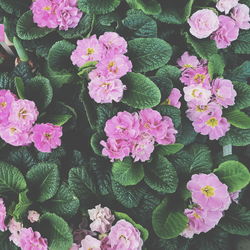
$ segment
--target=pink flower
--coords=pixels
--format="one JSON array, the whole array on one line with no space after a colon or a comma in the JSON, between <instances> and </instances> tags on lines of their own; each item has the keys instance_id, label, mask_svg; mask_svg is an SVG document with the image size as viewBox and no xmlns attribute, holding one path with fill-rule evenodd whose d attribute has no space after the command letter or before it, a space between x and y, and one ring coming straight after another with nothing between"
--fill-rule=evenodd
<instances>
[{"instance_id":1,"label":"pink flower","mask_svg":"<svg viewBox=\"0 0 250 250\"><path fill-rule=\"evenodd\" d=\"M108 51L112 51L115 54L125 54L127 51L127 43L125 39L115 32L105 32L104 34L99 37L99 41L103 44Z\"/></svg>"},{"instance_id":2,"label":"pink flower","mask_svg":"<svg viewBox=\"0 0 250 250\"><path fill-rule=\"evenodd\" d=\"M33 1L31 8L33 15L33 21L40 27L56 28L58 25L58 23L56 15L56 7L57 7L54 1L52 0L35 0L37 1Z\"/></svg>"},{"instance_id":3,"label":"pink flower","mask_svg":"<svg viewBox=\"0 0 250 250\"><path fill-rule=\"evenodd\" d=\"M29 249L36 250L47 250L48 248L47 243L47 239L41 237L40 233L36 231L34 232L31 227L29 228L25 228L21 229L20 234L20 248L23 250L31 250Z\"/></svg>"},{"instance_id":4,"label":"pink flower","mask_svg":"<svg viewBox=\"0 0 250 250\"><path fill-rule=\"evenodd\" d=\"M182 71L188 68L195 68L199 65L199 61L196 56L190 56L188 52L186 51L177 61L177 63L181 68Z\"/></svg>"},{"instance_id":5,"label":"pink flower","mask_svg":"<svg viewBox=\"0 0 250 250\"><path fill-rule=\"evenodd\" d=\"M223 184L215 174L211 173L212 174L194 174L191 179L187 184L187 188L192 194L192 198L193 202L197 203L202 209L212 211L223 211L228 209L231 203L231 200L229 194L227 185Z\"/></svg>"},{"instance_id":6,"label":"pink flower","mask_svg":"<svg viewBox=\"0 0 250 250\"><path fill-rule=\"evenodd\" d=\"M181 106L181 102L178 100L180 99L182 95L179 89L175 88L173 88L168 98L167 97L167 101L168 105L175 106L173 107L180 108Z\"/></svg>"},{"instance_id":7,"label":"pink flower","mask_svg":"<svg viewBox=\"0 0 250 250\"><path fill-rule=\"evenodd\" d=\"M32 223L39 221L40 215L39 213L33 210L29 210L28 213L28 220Z\"/></svg>"},{"instance_id":8,"label":"pink flower","mask_svg":"<svg viewBox=\"0 0 250 250\"><path fill-rule=\"evenodd\" d=\"M239 195L241 191L240 189L239 191L237 191L229 193L230 197L232 201L238 204L239 203L238 198L239 200Z\"/></svg>"},{"instance_id":9,"label":"pink flower","mask_svg":"<svg viewBox=\"0 0 250 250\"><path fill-rule=\"evenodd\" d=\"M23 227L23 224L19 222L18 222L14 220L16 219L12 218L9 223L8 226L8 228L11 234L9 238L9 240L13 242L15 245L20 246L20 232Z\"/></svg>"},{"instance_id":10,"label":"pink flower","mask_svg":"<svg viewBox=\"0 0 250 250\"><path fill-rule=\"evenodd\" d=\"M79 250L80 246L75 243L74 242L69 250Z\"/></svg>"},{"instance_id":11,"label":"pink flower","mask_svg":"<svg viewBox=\"0 0 250 250\"><path fill-rule=\"evenodd\" d=\"M100 142L100 144L104 147L102 151L102 155L106 156L110 158L112 162L116 159L118 159L122 161L126 156L129 156L131 148L129 141L127 141L124 139L115 139L111 137L107 139L107 142L103 141Z\"/></svg>"},{"instance_id":12,"label":"pink flower","mask_svg":"<svg viewBox=\"0 0 250 250\"><path fill-rule=\"evenodd\" d=\"M225 12L225 14L228 14L231 9L237 5L239 0L219 0L216 5L216 8L221 12Z\"/></svg>"},{"instance_id":13,"label":"pink flower","mask_svg":"<svg viewBox=\"0 0 250 250\"><path fill-rule=\"evenodd\" d=\"M104 238L103 238L101 242L101 249L104 250L112 250L108 236Z\"/></svg>"},{"instance_id":14,"label":"pink flower","mask_svg":"<svg viewBox=\"0 0 250 250\"><path fill-rule=\"evenodd\" d=\"M57 19L58 24L59 26L59 30L67 30L70 28L75 28L78 24L81 18L83 13L77 8L77 0L56 0L57 4L55 11Z\"/></svg>"},{"instance_id":15,"label":"pink flower","mask_svg":"<svg viewBox=\"0 0 250 250\"><path fill-rule=\"evenodd\" d=\"M226 108L235 104L235 98L237 94L235 90L234 89L232 82L229 80L217 78L217 79L214 80L212 84L212 92L216 97L216 102Z\"/></svg>"},{"instance_id":16,"label":"pink flower","mask_svg":"<svg viewBox=\"0 0 250 250\"><path fill-rule=\"evenodd\" d=\"M104 49L102 45L101 45L96 37L96 35L94 35L89 38L87 38L80 40L77 41L77 45L76 49L72 52L71 59L71 60L73 64L78 66L79 67L83 66L86 63L90 61L98 61L102 58L104 51Z\"/></svg>"},{"instance_id":17,"label":"pink flower","mask_svg":"<svg viewBox=\"0 0 250 250\"><path fill-rule=\"evenodd\" d=\"M33 127L32 131L32 135L31 138L33 143L34 141L34 145L39 151L44 152L51 152L51 150L56 148L60 146L61 145L61 141L60 137L62 136L62 126L57 126L49 123L43 124L45 123L41 124L37 124Z\"/></svg>"},{"instance_id":18,"label":"pink flower","mask_svg":"<svg viewBox=\"0 0 250 250\"><path fill-rule=\"evenodd\" d=\"M125 111L124 112L120 112L115 116L107 121L104 130L107 136L110 137L117 139L124 139L128 140L131 138L135 138L139 135L140 131L139 129L140 125L138 114L130 114L129 112Z\"/></svg>"},{"instance_id":19,"label":"pink flower","mask_svg":"<svg viewBox=\"0 0 250 250\"><path fill-rule=\"evenodd\" d=\"M112 79L116 79L120 78L125 75L132 70L132 64L128 57L124 55L116 54L111 54L113 53L109 54L97 64L97 70L102 73L100 74L110 80Z\"/></svg>"},{"instance_id":20,"label":"pink flower","mask_svg":"<svg viewBox=\"0 0 250 250\"><path fill-rule=\"evenodd\" d=\"M123 91L127 88L126 87L122 82L120 79L108 80L104 77L99 77L101 78L96 78L90 81L88 85L89 93L90 97L96 101L98 103L112 103L112 101L118 102L122 99L123 95Z\"/></svg>"},{"instance_id":21,"label":"pink flower","mask_svg":"<svg viewBox=\"0 0 250 250\"><path fill-rule=\"evenodd\" d=\"M206 233L217 225L222 216L223 215L221 211L209 211L204 209L198 208L194 208L192 209L185 209L184 213L188 218L189 219L188 226L182 233L181 235L187 238L192 238L194 234L199 234L203 232Z\"/></svg>"},{"instance_id":22,"label":"pink flower","mask_svg":"<svg viewBox=\"0 0 250 250\"><path fill-rule=\"evenodd\" d=\"M192 15L188 21L188 23L190 26L190 33L194 36L200 39L205 38L212 34L212 33L218 29L219 25L219 21L218 17L212 10L206 9L201 9L203 10L199 10Z\"/></svg>"},{"instance_id":23,"label":"pink flower","mask_svg":"<svg viewBox=\"0 0 250 250\"><path fill-rule=\"evenodd\" d=\"M93 209L88 210L88 212L90 219L90 220L94 221L90 224L90 227L91 231L95 231L100 233L102 234L107 233L110 229L115 218L112 214L109 208L106 207L102 208L101 205L98 205Z\"/></svg>"},{"instance_id":24,"label":"pink flower","mask_svg":"<svg viewBox=\"0 0 250 250\"><path fill-rule=\"evenodd\" d=\"M4 26L3 24L0 24L0 42L4 42L5 41L5 37Z\"/></svg>"},{"instance_id":25,"label":"pink flower","mask_svg":"<svg viewBox=\"0 0 250 250\"><path fill-rule=\"evenodd\" d=\"M230 46L231 42L237 39L237 38L239 34L239 28L234 20L231 18L230 17L221 15L222 16L219 16L220 25L218 29L218 30L211 35L211 39L215 40L217 48L221 49Z\"/></svg>"},{"instance_id":26,"label":"pink flower","mask_svg":"<svg viewBox=\"0 0 250 250\"><path fill-rule=\"evenodd\" d=\"M101 250L101 241L98 240L89 235L87 235L81 242L81 248L80 246L79 250Z\"/></svg>"},{"instance_id":27,"label":"pink flower","mask_svg":"<svg viewBox=\"0 0 250 250\"><path fill-rule=\"evenodd\" d=\"M205 105L210 101L211 95L211 91L202 87L203 86L195 85L189 85L188 87L184 87L183 89L184 93L184 97L185 101L189 102L192 101L198 101L202 104Z\"/></svg>"},{"instance_id":28,"label":"pink flower","mask_svg":"<svg viewBox=\"0 0 250 250\"><path fill-rule=\"evenodd\" d=\"M33 101L19 99L19 100L12 102L11 109L10 108L9 122L13 124L16 124L20 129L25 130L29 130L36 121L39 113L35 104Z\"/></svg>"},{"instance_id":29,"label":"pink flower","mask_svg":"<svg viewBox=\"0 0 250 250\"><path fill-rule=\"evenodd\" d=\"M8 122L8 120L12 103L15 101L16 97L8 90L0 90L0 125L6 125Z\"/></svg>"},{"instance_id":30,"label":"pink flower","mask_svg":"<svg viewBox=\"0 0 250 250\"><path fill-rule=\"evenodd\" d=\"M6 225L5 224L6 212L6 208L4 202L2 198L0 198L0 231L6 231L7 229Z\"/></svg>"},{"instance_id":31,"label":"pink flower","mask_svg":"<svg viewBox=\"0 0 250 250\"><path fill-rule=\"evenodd\" d=\"M141 238L140 237L140 233L138 229L136 228L130 223L124 220L119 220L111 229L111 230L108 236L112 250L141 250L142 248L143 242Z\"/></svg>"},{"instance_id":32,"label":"pink flower","mask_svg":"<svg viewBox=\"0 0 250 250\"><path fill-rule=\"evenodd\" d=\"M249 7L247 5L243 4L239 4L235 7L234 7L231 13L231 17L235 20L237 25L238 25L240 29L244 29L246 30L250 29L250 22Z\"/></svg>"}]
</instances>

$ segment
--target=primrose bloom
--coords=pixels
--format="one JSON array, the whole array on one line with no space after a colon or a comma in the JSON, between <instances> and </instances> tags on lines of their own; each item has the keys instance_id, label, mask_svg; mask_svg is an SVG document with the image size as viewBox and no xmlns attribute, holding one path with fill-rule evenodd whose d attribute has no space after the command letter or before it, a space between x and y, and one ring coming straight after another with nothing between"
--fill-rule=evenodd
<instances>
[{"instance_id":1,"label":"primrose bloom","mask_svg":"<svg viewBox=\"0 0 250 250\"><path fill-rule=\"evenodd\" d=\"M246 30L250 29L250 22L249 7L247 5L243 4L239 4L235 7L234 7L231 13L231 17L236 21L236 23L240 29L244 29Z\"/></svg>"},{"instance_id":2,"label":"primrose bloom","mask_svg":"<svg viewBox=\"0 0 250 250\"><path fill-rule=\"evenodd\" d=\"M72 52L71 59L71 60L73 64L78 66L79 67L83 66L86 63L90 61L98 61L102 58L104 51L104 49L102 45L101 45L96 37L96 35L94 35L89 38L87 38L80 40L77 41L77 45L76 49Z\"/></svg>"},{"instance_id":3,"label":"primrose bloom","mask_svg":"<svg viewBox=\"0 0 250 250\"><path fill-rule=\"evenodd\" d=\"M81 248L80 246L79 250L101 250L101 241L96 239L89 235L87 235L81 242Z\"/></svg>"},{"instance_id":4,"label":"primrose bloom","mask_svg":"<svg viewBox=\"0 0 250 250\"><path fill-rule=\"evenodd\" d=\"M181 68L182 71L188 68L196 68L200 63L196 56L190 56L188 52L186 51L177 61L177 63Z\"/></svg>"},{"instance_id":5,"label":"primrose bloom","mask_svg":"<svg viewBox=\"0 0 250 250\"><path fill-rule=\"evenodd\" d=\"M231 203L230 195L229 194L227 185L223 184L215 174L211 173L212 174L194 174L191 179L187 184L187 188L192 194L192 198L193 202L197 203L202 209L212 211L223 211L228 209Z\"/></svg>"},{"instance_id":6,"label":"primrose bloom","mask_svg":"<svg viewBox=\"0 0 250 250\"><path fill-rule=\"evenodd\" d=\"M0 42L4 42L5 41L5 37L4 26L3 24L0 24Z\"/></svg>"},{"instance_id":7,"label":"primrose bloom","mask_svg":"<svg viewBox=\"0 0 250 250\"><path fill-rule=\"evenodd\" d=\"M239 0L219 0L216 5L216 8L221 12L225 12L225 14L228 14L231 9L236 6L237 6Z\"/></svg>"},{"instance_id":8,"label":"primrose bloom","mask_svg":"<svg viewBox=\"0 0 250 250\"><path fill-rule=\"evenodd\" d=\"M33 210L29 210L28 213L28 220L32 223L39 221L40 215L39 213Z\"/></svg>"},{"instance_id":9,"label":"primrose bloom","mask_svg":"<svg viewBox=\"0 0 250 250\"><path fill-rule=\"evenodd\" d=\"M10 234L9 240L13 242L16 246L20 246L20 232L23 227L23 224L19 222L18 222L14 220L16 219L12 218L9 223L8 226L8 230L10 231L11 235Z\"/></svg>"},{"instance_id":10,"label":"primrose bloom","mask_svg":"<svg viewBox=\"0 0 250 250\"><path fill-rule=\"evenodd\" d=\"M239 197L241 190L240 190L233 192L229 193L230 197L232 201L238 204L239 202Z\"/></svg>"},{"instance_id":11,"label":"primrose bloom","mask_svg":"<svg viewBox=\"0 0 250 250\"><path fill-rule=\"evenodd\" d=\"M80 246L75 243L74 242L69 250L79 250Z\"/></svg>"},{"instance_id":12,"label":"primrose bloom","mask_svg":"<svg viewBox=\"0 0 250 250\"><path fill-rule=\"evenodd\" d=\"M6 212L6 208L4 202L2 198L0 198L0 231L6 231L7 229L6 225L5 224L5 219L7 214Z\"/></svg>"},{"instance_id":13,"label":"primrose bloom","mask_svg":"<svg viewBox=\"0 0 250 250\"><path fill-rule=\"evenodd\" d=\"M168 98L167 99L167 104L175 107L179 109L181 106L181 102L178 100L180 99L182 95L179 89L175 88L173 88Z\"/></svg>"}]
</instances>

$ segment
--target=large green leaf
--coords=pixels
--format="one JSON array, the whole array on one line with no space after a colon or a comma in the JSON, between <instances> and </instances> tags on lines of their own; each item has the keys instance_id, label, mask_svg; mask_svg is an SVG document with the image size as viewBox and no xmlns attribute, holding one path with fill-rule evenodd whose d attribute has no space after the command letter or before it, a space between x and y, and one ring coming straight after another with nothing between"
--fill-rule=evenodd
<instances>
[{"instance_id":1,"label":"large green leaf","mask_svg":"<svg viewBox=\"0 0 250 250\"><path fill-rule=\"evenodd\" d=\"M13 242L9 240L10 234L8 230L4 232L0 231L0 242L1 250L16 250L20 249L20 248L16 246Z\"/></svg>"},{"instance_id":2,"label":"large green leaf","mask_svg":"<svg viewBox=\"0 0 250 250\"><path fill-rule=\"evenodd\" d=\"M130 6L132 8L136 9L140 9L147 14L151 15L158 14L161 12L161 5L155 0L148 0L146 1L142 0L126 0L126 1Z\"/></svg>"},{"instance_id":3,"label":"large green leaf","mask_svg":"<svg viewBox=\"0 0 250 250\"><path fill-rule=\"evenodd\" d=\"M171 155L176 153L180 151L184 146L183 144L177 143L176 144L162 145L158 145L157 150L156 148L157 152L158 153L164 156Z\"/></svg>"},{"instance_id":4,"label":"large green leaf","mask_svg":"<svg viewBox=\"0 0 250 250\"><path fill-rule=\"evenodd\" d=\"M250 85L246 84L248 83L237 82L233 82L234 86L235 91L236 89L237 95L235 101L235 102L234 108L240 109L244 109L245 108L250 107Z\"/></svg>"},{"instance_id":5,"label":"large green leaf","mask_svg":"<svg viewBox=\"0 0 250 250\"><path fill-rule=\"evenodd\" d=\"M95 154L100 155L98 156L103 156L102 153L103 146L100 144L101 140L105 140L106 138L104 134L103 133L99 133L98 132L94 133L91 137L90 143L93 150Z\"/></svg>"},{"instance_id":6,"label":"large green leaf","mask_svg":"<svg viewBox=\"0 0 250 250\"><path fill-rule=\"evenodd\" d=\"M23 9L27 9L29 6L29 1L18 1L18 2L14 0L1 0L0 2L0 6L3 10L9 14L17 16L20 16L23 11Z\"/></svg>"},{"instance_id":7,"label":"large green leaf","mask_svg":"<svg viewBox=\"0 0 250 250\"><path fill-rule=\"evenodd\" d=\"M131 59L133 66L133 71L136 72L146 72L154 70L159 68L166 64L170 59L172 55L172 49L170 45L168 43L161 39L157 38L137 38L128 42L128 54L130 59Z\"/></svg>"},{"instance_id":8,"label":"large green leaf","mask_svg":"<svg viewBox=\"0 0 250 250\"><path fill-rule=\"evenodd\" d=\"M238 54L250 54L250 31L248 30L244 30L246 31L241 31L240 34L237 39L232 45L233 48L235 53Z\"/></svg>"},{"instance_id":9,"label":"large green leaf","mask_svg":"<svg viewBox=\"0 0 250 250\"><path fill-rule=\"evenodd\" d=\"M0 162L0 194L11 192L15 193L19 193L24 190L27 188L26 182L21 172L16 168L15 167L4 162Z\"/></svg>"},{"instance_id":10,"label":"large green leaf","mask_svg":"<svg viewBox=\"0 0 250 250\"><path fill-rule=\"evenodd\" d=\"M45 28L39 28L33 21L33 16L32 11L27 11L20 17L17 23L16 30L17 33L20 38L24 40L31 40L41 38L45 36L53 31L53 29Z\"/></svg>"},{"instance_id":11,"label":"large green leaf","mask_svg":"<svg viewBox=\"0 0 250 250\"><path fill-rule=\"evenodd\" d=\"M245 129L250 129L250 117L245 113L237 109L232 109L234 110L227 111L224 113L224 117L227 118L228 122L234 126L238 128Z\"/></svg>"},{"instance_id":12,"label":"large green leaf","mask_svg":"<svg viewBox=\"0 0 250 250\"><path fill-rule=\"evenodd\" d=\"M132 107L141 109L154 107L160 103L161 95L159 88L148 78L143 75L139 73L135 73L131 72L124 77L123 78L123 82L126 86L127 88L122 99L122 102Z\"/></svg>"},{"instance_id":13,"label":"large green leaf","mask_svg":"<svg viewBox=\"0 0 250 250\"><path fill-rule=\"evenodd\" d=\"M218 54L214 54L209 58L208 65L208 71L210 75L211 79L215 79L214 78L223 76L225 65L223 57Z\"/></svg>"},{"instance_id":14,"label":"large green leaf","mask_svg":"<svg viewBox=\"0 0 250 250\"><path fill-rule=\"evenodd\" d=\"M241 64L241 65L237 67L232 71L228 72L227 78L233 81L244 82L248 81L247 80L250 76L250 61L245 61L245 62Z\"/></svg>"},{"instance_id":15,"label":"large green leaf","mask_svg":"<svg viewBox=\"0 0 250 250\"><path fill-rule=\"evenodd\" d=\"M27 173L26 177L31 191L32 189L32 194L33 198L40 202L46 201L47 200L53 197L56 193L59 187L60 178L59 175L59 171L57 165L52 163L39 163L31 168Z\"/></svg>"},{"instance_id":16,"label":"large green leaf","mask_svg":"<svg viewBox=\"0 0 250 250\"><path fill-rule=\"evenodd\" d=\"M8 73L4 72L3 74L1 71L0 76L0 89L10 89L10 90L12 89L14 85L14 81L13 78L10 77Z\"/></svg>"},{"instance_id":17,"label":"large green leaf","mask_svg":"<svg viewBox=\"0 0 250 250\"><path fill-rule=\"evenodd\" d=\"M230 160L232 161L227 161L220 164L218 168L214 170L214 172L219 178L222 182L228 186L229 190L229 192L233 192L241 190L243 188L249 184L250 180L250 174L248 169L241 163L237 161L234 161Z\"/></svg>"},{"instance_id":18,"label":"large green leaf","mask_svg":"<svg viewBox=\"0 0 250 250\"><path fill-rule=\"evenodd\" d=\"M157 206L153 212L152 217L152 223L154 230L158 237L165 239L169 239L177 237L186 228L188 223L188 219L184 214L183 212L175 211L171 211L169 208L170 204L168 203L170 202L168 198L165 198L161 203L159 206Z\"/></svg>"}]
</instances>

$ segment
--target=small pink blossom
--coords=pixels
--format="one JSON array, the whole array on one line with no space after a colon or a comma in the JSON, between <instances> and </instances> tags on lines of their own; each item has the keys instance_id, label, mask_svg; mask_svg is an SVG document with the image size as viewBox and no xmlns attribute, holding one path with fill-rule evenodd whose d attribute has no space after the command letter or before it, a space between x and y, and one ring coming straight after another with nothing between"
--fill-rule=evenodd
<instances>
[{"instance_id":1,"label":"small pink blossom","mask_svg":"<svg viewBox=\"0 0 250 250\"><path fill-rule=\"evenodd\" d=\"M188 52L186 51L177 61L177 63L181 68L182 71L188 68L196 68L199 64L200 63L196 56L190 56Z\"/></svg>"},{"instance_id":2,"label":"small pink blossom","mask_svg":"<svg viewBox=\"0 0 250 250\"><path fill-rule=\"evenodd\" d=\"M79 250L80 246L75 243L74 242L69 250Z\"/></svg>"},{"instance_id":3,"label":"small pink blossom","mask_svg":"<svg viewBox=\"0 0 250 250\"><path fill-rule=\"evenodd\" d=\"M81 242L81 248L80 246L79 250L101 250L101 241L96 239L89 235L87 235Z\"/></svg>"},{"instance_id":4,"label":"small pink blossom","mask_svg":"<svg viewBox=\"0 0 250 250\"><path fill-rule=\"evenodd\" d=\"M85 38L77 41L77 45L76 49L72 52L71 59L71 60L73 64L78 66L79 67L83 66L86 63L90 61L99 61L102 57L105 49L103 47L99 42L95 35L94 35L89 38Z\"/></svg>"},{"instance_id":5,"label":"small pink blossom","mask_svg":"<svg viewBox=\"0 0 250 250\"><path fill-rule=\"evenodd\" d=\"M239 32L239 28L235 21L231 18L230 17L221 15L219 18L220 24L218 29L211 35L211 39L215 40L217 48L222 49L227 47L230 46L231 42L236 40L238 38Z\"/></svg>"},{"instance_id":6,"label":"small pink blossom","mask_svg":"<svg viewBox=\"0 0 250 250\"><path fill-rule=\"evenodd\" d=\"M212 84L212 92L216 97L216 102L226 108L235 104L235 98L237 94L235 90L234 89L232 82L229 80L217 78L217 79L214 80Z\"/></svg>"},{"instance_id":7,"label":"small pink blossom","mask_svg":"<svg viewBox=\"0 0 250 250\"><path fill-rule=\"evenodd\" d=\"M6 225L5 224L5 219L7 214L6 212L6 208L4 202L2 198L0 198L0 231L6 231L7 229Z\"/></svg>"},{"instance_id":8,"label":"small pink blossom","mask_svg":"<svg viewBox=\"0 0 250 250\"><path fill-rule=\"evenodd\" d=\"M237 5L239 0L219 0L216 5L216 8L221 12L225 12L225 14L228 14L231 9Z\"/></svg>"},{"instance_id":9,"label":"small pink blossom","mask_svg":"<svg viewBox=\"0 0 250 250\"><path fill-rule=\"evenodd\" d=\"M101 244L101 249L104 250L112 250L108 236L106 236L106 237L102 239Z\"/></svg>"},{"instance_id":10,"label":"small pink blossom","mask_svg":"<svg viewBox=\"0 0 250 250\"><path fill-rule=\"evenodd\" d=\"M31 250L29 249L36 250L47 250L48 248L47 243L47 239L41 237L40 233L36 231L34 232L31 227L29 228L25 228L21 229L20 234L20 248L23 250Z\"/></svg>"},{"instance_id":11,"label":"small pink blossom","mask_svg":"<svg viewBox=\"0 0 250 250\"><path fill-rule=\"evenodd\" d=\"M5 41L5 37L4 26L3 24L0 24L0 42L4 42Z\"/></svg>"},{"instance_id":12,"label":"small pink blossom","mask_svg":"<svg viewBox=\"0 0 250 250\"><path fill-rule=\"evenodd\" d=\"M190 33L194 36L200 39L205 38L206 38L219 28L219 21L218 17L212 10L206 9L201 9L203 10L199 10L192 15L188 21L188 23L190 26Z\"/></svg>"},{"instance_id":13,"label":"small pink blossom","mask_svg":"<svg viewBox=\"0 0 250 250\"><path fill-rule=\"evenodd\" d=\"M88 212L90 219L90 220L94 221L90 224L90 227L91 231L95 231L100 233L102 234L107 233L110 229L115 218L110 209L106 207L102 208L101 205L98 205L93 209L88 210Z\"/></svg>"},{"instance_id":14,"label":"small pink blossom","mask_svg":"<svg viewBox=\"0 0 250 250\"><path fill-rule=\"evenodd\" d=\"M229 194L227 185L223 184L215 174L211 173L212 174L194 174L191 179L187 184L187 188L192 194L192 198L193 202L197 203L202 209L212 211L223 211L228 209L231 203L230 195Z\"/></svg>"},{"instance_id":15,"label":"small pink blossom","mask_svg":"<svg viewBox=\"0 0 250 250\"><path fill-rule=\"evenodd\" d=\"M235 7L234 7L231 13L231 17L236 21L236 23L240 29L244 29L246 30L250 29L250 22L249 7L247 5L243 4L239 4Z\"/></svg>"},{"instance_id":16,"label":"small pink blossom","mask_svg":"<svg viewBox=\"0 0 250 250\"><path fill-rule=\"evenodd\" d=\"M40 151L49 153L53 149L57 148L61 145L61 141L60 137L62 136L62 127L47 123L46 124L42 123L43 124L37 124L33 127L32 131L32 135L31 138L33 143L34 141L34 146Z\"/></svg>"},{"instance_id":17,"label":"small pink blossom","mask_svg":"<svg viewBox=\"0 0 250 250\"><path fill-rule=\"evenodd\" d=\"M230 197L232 201L238 204L239 202L239 195L241 191L242 190L240 190L233 192L229 193Z\"/></svg>"},{"instance_id":18,"label":"small pink blossom","mask_svg":"<svg viewBox=\"0 0 250 250\"><path fill-rule=\"evenodd\" d=\"M181 106L181 102L178 100L180 99L182 95L179 89L175 88L173 88L168 98L167 97L167 101L168 105L174 106L175 107L179 109L180 109Z\"/></svg>"},{"instance_id":19,"label":"small pink blossom","mask_svg":"<svg viewBox=\"0 0 250 250\"><path fill-rule=\"evenodd\" d=\"M29 210L28 213L28 219L31 223L38 222L39 221L40 215L39 213L33 210Z\"/></svg>"},{"instance_id":20,"label":"small pink blossom","mask_svg":"<svg viewBox=\"0 0 250 250\"><path fill-rule=\"evenodd\" d=\"M98 103L112 103L112 101L118 102L122 99L124 90L126 89L126 87L122 82L120 79L108 80L104 77L99 77L101 78L96 78L90 81L88 85L89 93L90 97L96 101Z\"/></svg>"},{"instance_id":21,"label":"small pink blossom","mask_svg":"<svg viewBox=\"0 0 250 250\"><path fill-rule=\"evenodd\" d=\"M12 218L9 223L8 226L8 228L11 234L9 238L9 240L13 242L15 245L20 246L20 232L23 227L23 224L19 222L18 222L14 220L16 219Z\"/></svg>"},{"instance_id":22,"label":"small pink blossom","mask_svg":"<svg viewBox=\"0 0 250 250\"><path fill-rule=\"evenodd\" d=\"M105 32L104 34L99 37L99 41L104 45L108 52L109 51L110 51L116 54L125 54L127 51L127 43L125 39L115 32Z\"/></svg>"}]
</instances>

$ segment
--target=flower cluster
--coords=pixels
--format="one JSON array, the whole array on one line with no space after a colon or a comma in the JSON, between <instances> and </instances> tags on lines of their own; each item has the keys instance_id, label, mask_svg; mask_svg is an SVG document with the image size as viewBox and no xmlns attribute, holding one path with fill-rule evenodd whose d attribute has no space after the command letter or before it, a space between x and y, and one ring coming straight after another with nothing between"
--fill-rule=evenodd
<instances>
[{"instance_id":1,"label":"flower cluster","mask_svg":"<svg viewBox=\"0 0 250 250\"><path fill-rule=\"evenodd\" d=\"M203 135L209 135L210 140L218 139L223 136L229 129L230 125L224 117L222 117L222 109L235 104L236 92L231 81L226 79L218 78L212 81L209 76L207 62L198 60L195 56L190 56L186 51L177 62L183 72L179 80L187 86L184 89L184 98L188 105L188 109L186 112L187 117L193 122L194 131Z\"/></svg>"},{"instance_id":2,"label":"flower cluster","mask_svg":"<svg viewBox=\"0 0 250 250\"><path fill-rule=\"evenodd\" d=\"M238 0L218 0L216 7L220 12L225 12L226 15L221 15L217 16L213 11L209 9L205 9L199 10L192 15L188 21L190 28L190 33L196 37L200 39L209 37L215 41L218 48L221 49L230 46L231 42L236 40L238 37L240 28L246 30L250 28L250 21L249 8L247 5L238 3ZM226 16L230 12L231 17Z\"/></svg>"},{"instance_id":3,"label":"flower cluster","mask_svg":"<svg viewBox=\"0 0 250 250\"><path fill-rule=\"evenodd\" d=\"M129 222L122 219L117 221L115 225L112 225L115 219L108 207L101 208L101 205L97 205L94 209L88 210L89 215L91 220L94 221L90 225L93 235L88 234L81 241L81 245L74 243L71 250L87 250L91 249L100 250L142 250L143 241L141 237L140 231L136 228ZM92 236L97 236L96 232L100 235L98 238Z\"/></svg>"},{"instance_id":4,"label":"flower cluster","mask_svg":"<svg viewBox=\"0 0 250 250\"><path fill-rule=\"evenodd\" d=\"M70 28L75 28L78 24L81 18L83 13L77 8L77 0L37 0L32 2L31 8L33 15L33 21L40 27L56 28L59 27L59 30L67 30Z\"/></svg>"},{"instance_id":5,"label":"flower cluster","mask_svg":"<svg viewBox=\"0 0 250 250\"><path fill-rule=\"evenodd\" d=\"M163 105L168 105L178 108L179 110L181 106L181 102L178 100L180 99L182 95L179 89L175 88L173 88L170 93L168 97L162 104Z\"/></svg>"},{"instance_id":6,"label":"flower cluster","mask_svg":"<svg viewBox=\"0 0 250 250\"><path fill-rule=\"evenodd\" d=\"M89 38L82 39L77 41L77 48L72 52L71 59L74 65L80 67L87 63L87 62L96 61L98 62L95 69L89 73L90 83L89 81L88 88L90 97L98 103L110 103L113 101L118 102L123 98L123 93L126 88L123 84L120 78L125 75L132 70L132 64L128 57L124 55L127 51L127 44L126 40L114 32L106 32L98 38L94 35Z\"/></svg>"},{"instance_id":7,"label":"flower cluster","mask_svg":"<svg viewBox=\"0 0 250 250\"><path fill-rule=\"evenodd\" d=\"M157 111L150 109L144 109L138 113L120 112L115 116L106 122L105 128L104 130L108 138L106 142L104 141L100 142L104 149L102 150L102 154L109 157L113 161L117 159L123 160L123 158L129 156L130 152L135 161L139 161L139 160L143 162L149 160L152 152L154 151L154 144L156 143L164 145L173 144L175 141L175 135L177 132L174 127L174 125L171 118L167 116L163 116Z\"/></svg>"},{"instance_id":8,"label":"flower cluster","mask_svg":"<svg viewBox=\"0 0 250 250\"><path fill-rule=\"evenodd\" d=\"M61 145L62 127L53 125L49 123L45 124L38 124L34 125L37 120L39 113L36 106L34 102L29 100L23 99L19 99L12 93L8 90L0 90L0 136L5 142L14 146L25 146L30 144L33 142L35 146L39 151L44 152L51 152L51 150Z\"/></svg>"},{"instance_id":9,"label":"flower cluster","mask_svg":"<svg viewBox=\"0 0 250 250\"><path fill-rule=\"evenodd\" d=\"M211 173L212 174L197 174L193 175L191 179L187 184L187 189L191 192L192 198L193 203L195 203L192 209L185 209L184 213L188 218L189 222L187 228L182 232L182 236L188 238L192 238L194 234L199 234L202 232L207 232L216 226L223 215L223 212L228 209L231 203L230 195L228 191L228 187L219 180L215 174Z\"/></svg>"}]
</instances>

